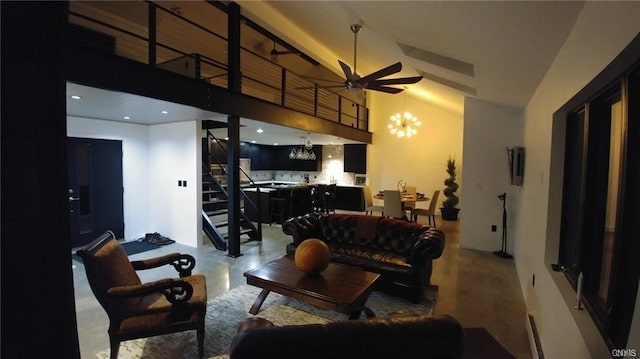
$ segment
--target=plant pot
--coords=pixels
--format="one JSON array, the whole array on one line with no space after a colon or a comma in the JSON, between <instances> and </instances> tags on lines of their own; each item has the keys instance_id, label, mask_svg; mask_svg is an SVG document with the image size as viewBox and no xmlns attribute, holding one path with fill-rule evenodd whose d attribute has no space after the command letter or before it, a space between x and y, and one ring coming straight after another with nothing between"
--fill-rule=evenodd
<instances>
[{"instance_id":1,"label":"plant pot","mask_svg":"<svg viewBox=\"0 0 640 359\"><path fill-rule=\"evenodd\" d=\"M460 209L458 208L442 207L440 208L441 212L441 216L442 220L451 221L457 221L458 219L458 213Z\"/></svg>"}]
</instances>

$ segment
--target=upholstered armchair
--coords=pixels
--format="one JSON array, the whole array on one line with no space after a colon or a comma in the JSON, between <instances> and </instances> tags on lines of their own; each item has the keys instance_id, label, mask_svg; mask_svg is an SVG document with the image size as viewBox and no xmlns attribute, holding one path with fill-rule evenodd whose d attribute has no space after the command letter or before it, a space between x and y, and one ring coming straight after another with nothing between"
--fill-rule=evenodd
<instances>
[{"instance_id":1,"label":"upholstered armchair","mask_svg":"<svg viewBox=\"0 0 640 359\"><path fill-rule=\"evenodd\" d=\"M108 231L76 253L83 259L88 280L93 293L108 315L110 322L108 331L110 339L111 359L117 359L120 341L190 330L196 330L199 357L203 357L204 326L207 298L206 282L203 275L190 275L196 261L191 255L175 253L145 260L129 261L127 255L111 231ZM156 268L164 265L172 265L179 274L180 278L167 278L143 284L135 271Z\"/></svg>"}]
</instances>

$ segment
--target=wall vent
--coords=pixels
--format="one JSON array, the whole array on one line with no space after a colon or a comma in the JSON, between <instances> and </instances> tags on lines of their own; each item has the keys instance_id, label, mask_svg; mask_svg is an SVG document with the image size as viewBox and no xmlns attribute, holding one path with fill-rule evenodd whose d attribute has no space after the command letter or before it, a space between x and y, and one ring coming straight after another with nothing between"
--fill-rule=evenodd
<instances>
[{"instance_id":1,"label":"wall vent","mask_svg":"<svg viewBox=\"0 0 640 359\"><path fill-rule=\"evenodd\" d=\"M526 326L529 338L529 342L531 347L532 357L534 359L544 359L544 356L537 329L533 315L527 314Z\"/></svg>"}]
</instances>

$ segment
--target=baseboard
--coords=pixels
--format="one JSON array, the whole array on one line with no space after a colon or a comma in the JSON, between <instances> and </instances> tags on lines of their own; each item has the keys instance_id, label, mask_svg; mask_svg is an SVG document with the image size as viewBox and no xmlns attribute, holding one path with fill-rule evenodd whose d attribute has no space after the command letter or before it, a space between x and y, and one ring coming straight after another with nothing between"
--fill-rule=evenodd
<instances>
[{"instance_id":1,"label":"baseboard","mask_svg":"<svg viewBox=\"0 0 640 359\"><path fill-rule=\"evenodd\" d=\"M530 344L532 357L534 359L544 359L544 356L540 340L533 315L527 312L526 322L525 326L526 326Z\"/></svg>"}]
</instances>

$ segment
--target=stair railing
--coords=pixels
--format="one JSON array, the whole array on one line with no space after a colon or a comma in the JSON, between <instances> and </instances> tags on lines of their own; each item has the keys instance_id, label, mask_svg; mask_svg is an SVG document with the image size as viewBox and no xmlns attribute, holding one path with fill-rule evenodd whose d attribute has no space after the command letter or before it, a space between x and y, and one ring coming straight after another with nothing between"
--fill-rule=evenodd
<instances>
[{"instance_id":1,"label":"stair railing","mask_svg":"<svg viewBox=\"0 0 640 359\"><path fill-rule=\"evenodd\" d=\"M256 190L256 202L254 203L241 188L238 189L243 199L246 208L247 204L254 208L257 215L257 224L256 229L259 241L262 241L262 224L261 201L260 188L257 184L242 167L239 167L240 172L245 175L251 185L255 186ZM224 187L215 177L211 172L211 165L216 165L221 169L224 174L228 176L228 172L227 168L213 158L211 148L208 148L207 155L208 156L207 163L207 173L214 181L225 195L225 197L228 197L228 187L226 190ZM222 150L226 157L227 150L226 149L215 135L208 129L206 130L207 138L207 145L213 142L222 149ZM247 222L252 223L246 215L241 209L241 214Z\"/></svg>"}]
</instances>

